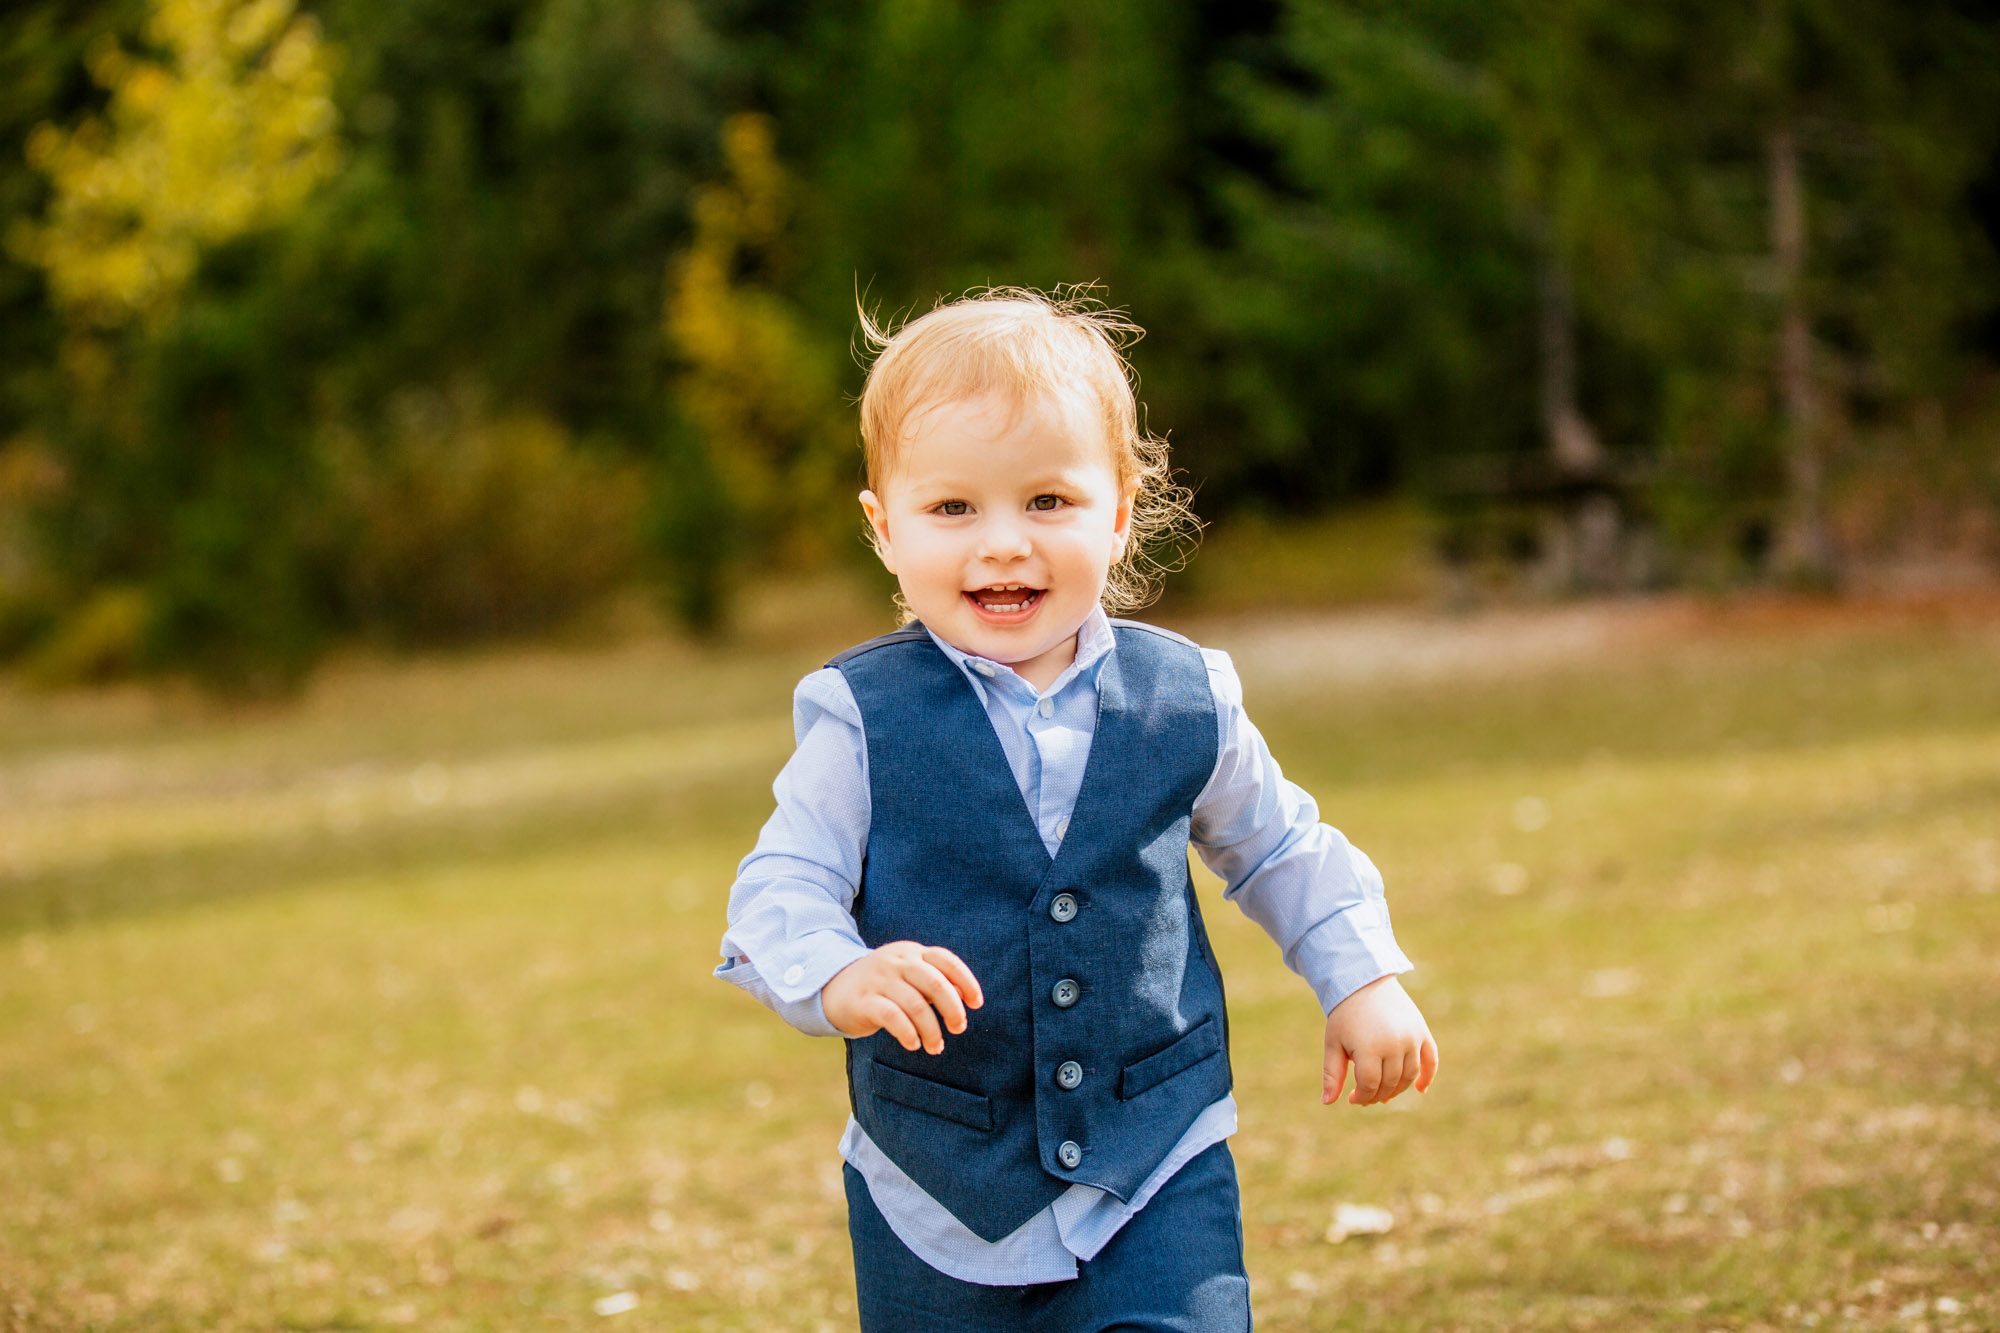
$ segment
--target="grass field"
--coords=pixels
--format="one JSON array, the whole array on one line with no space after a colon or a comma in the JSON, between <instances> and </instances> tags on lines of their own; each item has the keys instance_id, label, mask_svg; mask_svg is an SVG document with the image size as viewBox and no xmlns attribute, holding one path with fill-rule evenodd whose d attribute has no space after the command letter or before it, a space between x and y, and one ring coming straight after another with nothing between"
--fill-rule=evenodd
<instances>
[{"instance_id":1,"label":"grass field","mask_svg":"<svg viewBox=\"0 0 2000 1333\"><path fill-rule=\"evenodd\" d=\"M769 779L789 749L788 686L829 649L871 628L826 611L795 644L762 636L723 652L654 642L334 669L300 703L244 713L135 692L47 698L0 690L0 1329L818 1329L852 1327L852 1285L833 1145L846 1109L837 1045L801 1038L709 974L730 875L766 812ZM2000 1329L2000 608L1653 605L1432 620L1402 613L1189 625L1239 657L1254 714L1292 774L1381 866L1444 1064L1432 1093L1372 1110L1317 1105L1319 1017L1307 990L1205 879L1207 912L1230 986L1250 1270L1261 1329ZM1388 1208L1387 1235L1328 1240L1340 1202Z\"/></svg>"}]
</instances>

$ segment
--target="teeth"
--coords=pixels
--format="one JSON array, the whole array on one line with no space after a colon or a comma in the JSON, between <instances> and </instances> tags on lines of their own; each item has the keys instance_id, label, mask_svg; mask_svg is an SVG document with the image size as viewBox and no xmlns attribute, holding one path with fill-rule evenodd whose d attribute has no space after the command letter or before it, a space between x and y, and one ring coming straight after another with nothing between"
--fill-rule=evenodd
<instances>
[{"instance_id":1,"label":"teeth","mask_svg":"<svg viewBox=\"0 0 2000 1333\"><path fill-rule=\"evenodd\" d=\"M1040 590L1021 584L988 585L968 593L988 611L997 614L1009 614L1026 609L1040 594ZM996 594L1019 594L1007 601L995 601L985 600Z\"/></svg>"}]
</instances>

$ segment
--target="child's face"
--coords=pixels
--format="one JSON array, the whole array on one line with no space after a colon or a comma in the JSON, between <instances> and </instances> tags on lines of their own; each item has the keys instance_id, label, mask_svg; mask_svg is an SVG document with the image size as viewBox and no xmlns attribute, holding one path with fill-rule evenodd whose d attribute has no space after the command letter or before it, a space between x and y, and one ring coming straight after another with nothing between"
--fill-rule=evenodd
<instances>
[{"instance_id":1,"label":"child's face","mask_svg":"<svg viewBox=\"0 0 2000 1333\"><path fill-rule=\"evenodd\" d=\"M1025 403L1017 413L1004 399L991 396L938 404L913 415L881 494L865 490L860 496L886 567L897 576L910 609L938 636L964 652L1003 662L1044 688L1073 656L1075 634L1099 601L1109 568L1126 545L1133 492L1120 485L1103 432L1079 405L1054 398Z\"/></svg>"}]
</instances>

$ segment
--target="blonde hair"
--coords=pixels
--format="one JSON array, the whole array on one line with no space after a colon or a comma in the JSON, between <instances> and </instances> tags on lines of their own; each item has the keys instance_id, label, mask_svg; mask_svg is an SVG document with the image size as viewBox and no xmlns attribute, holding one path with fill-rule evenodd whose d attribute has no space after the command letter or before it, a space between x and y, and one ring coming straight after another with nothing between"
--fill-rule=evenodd
<instances>
[{"instance_id":1,"label":"blonde hair","mask_svg":"<svg viewBox=\"0 0 2000 1333\"><path fill-rule=\"evenodd\" d=\"M1200 526L1191 509L1192 491L1172 481L1167 442L1145 431L1135 393L1136 377L1122 350L1144 335L1138 324L1092 297L1088 286L1065 286L1048 293L1010 286L979 289L893 328L861 310L862 335L874 355L859 405L868 486L878 491L891 470L911 416L936 404L998 394L1018 407L1043 396L1079 398L1097 413L1121 488L1135 488L1128 541L1120 558L1110 568L1101 602L1112 613L1138 609L1157 598L1161 575L1180 568Z\"/></svg>"}]
</instances>

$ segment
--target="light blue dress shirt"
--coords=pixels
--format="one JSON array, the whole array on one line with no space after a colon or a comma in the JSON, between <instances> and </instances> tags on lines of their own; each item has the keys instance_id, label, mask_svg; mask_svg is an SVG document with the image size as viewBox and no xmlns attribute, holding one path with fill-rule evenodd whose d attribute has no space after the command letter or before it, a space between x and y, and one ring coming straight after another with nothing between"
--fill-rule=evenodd
<instances>
[{"instance_id":1,"label":"light blue dress shirt","mask_svg":"<svg viewBox=\"0 0 2000 1333\"><path fill-rule=\"evenodd\" d=\"M809 1035L839 1035L824 1016L818 992L837 972L868 952L849 912L859 885L869 830L870 794L861 714L840 670L827 667L803 678L794 697L795 753L774 782L775 809L732 887L718 976L740 986ZM1203 648L1218 721L1218 763L1192 810L1191 839L1200 857L1226 884L1224 894L1275 939L1287 966L1309 981L1326 1013L1363 984L1411 967L1394 940L1380 875L1368 858L1323 822L1312 797L1286 779L1243 708L1241 684L1226 652ZM1187 1161L1235 1131L1235 1104L1227 1094L1206 1109L1129 1201L1079 1183L1010 1235L992 1243L981 1239L901 1172L850 1116L840 1153L864 1177L874 1202L899 1238L930 1265L958 1279L995 1286L1070 1279ZM1116 644L1108 618L1097 610L1079 631L1076 660L1042 692L1003 664L971 656L932 636L980 697L1047 850L1054 856L1067 830L1096 726L1098 669Z\"/></svg>"}]
</instances>

